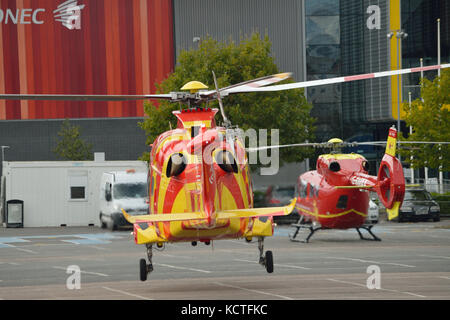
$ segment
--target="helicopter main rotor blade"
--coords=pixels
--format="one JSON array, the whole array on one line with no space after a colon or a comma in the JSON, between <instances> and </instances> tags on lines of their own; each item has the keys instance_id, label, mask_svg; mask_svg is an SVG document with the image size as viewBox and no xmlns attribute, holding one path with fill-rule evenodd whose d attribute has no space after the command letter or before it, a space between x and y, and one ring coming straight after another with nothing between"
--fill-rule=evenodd
<instances>
[{"instance_id":1,"label":"helicopter main rotor blade","mask_svg":"<svg viewBox=\"0 0 450 320\"><path fill-rule=\"evenodd\" d=\"M252 152L262 150L291 147L307 147L326 148L330 148L335 145L342 147L355 147L361 145L369 145L383 147L386 145L386 141L375 141L371 142L354 142L332 143L327 142L317 143L305 143L291 144L281 145L265 146L245 149L249 152ZM396 141L402 144L450 144L450 142L438 142L416 141Z\"/></svg>"},{"instance_id":2,"label":"helicopter main rotor blade","mask_svg":"<svg viewBox=\"0 0 450 320\"><path fill-rule=\"evenodd\" d=\"M226 96L231 89L236 90L243 90L246 88L256 88L273 84L287 79L291 77L293 73L287 72L289 73L281 73L263 77L246 81L236 84L225 87L218 90L220 92L221 96ZM211 90L209 91L199 91L199 95L203 97L210 97L216 94L217 90Z\"/></svg>"},{"instance_id":3,"label":"helicopter main rotor blade","mask_svg":"<svg viewBox=\"0 0 450 320\"><path fill-rule=\"evenodd\" d=\"M402 144L450 144L450 142L444 141L438 142L440 141L397 141L397 143ZM387 142L385 141L377 141L375 142L356 142L353 144L360 145L377 145L379 146L386 145Z\"/></svg>"},{"instance_id":4,"label":"helicopter main rotor blade","mask_svg":"<svg viewBox=\"0 0 450 320\"><path fill-rule=\"evenodd\" d=\"M241 88L239 87L229 89L228 92L230 94L234 93L255 92L267 92L287 90L332 84L348 82L352 81L385 77L404 74L413 73L424 71L437 70L439 69L450 68L450 64L443 64L437 65L430 66L404 69L387 71L374 73L362 74L357 75L340 77L325 79L300 82L257 88L253 88L246 86Z\"/></svg>"},{"instance_id":5,"label":"helicopter main rotor blade","mask_svg":"<svg viewBox=\"0 0 450 320\"><path fill-rule=\"evenodd\" d=\"M218 102L219 102L220 111L224 121L228 126L229 122L225 114L223 105L221 95L219 91L217 80L215 75L214 71L212 71L213 77L214 82L216 90Z\"/></svg>"},{"instance_id":6,"label":"helicopter main rotor blade","mask_svg":"<svg viewBox=\"0 0 450 320\"><path fill-rule=\"evenodd\" d=\"M92 95L70 94L0 94L0 99L5 100L32 100L63 101L130 101L137 100L160 99L175 101L182 101L185 97L176 92L165 94L156 94L134 95ZM268 85L273 84L291 77L292 73L280 73L246 81L223 88L218 90L221 96L224 96L228 95L227 91L232 88L255 88ZM218 94L217 90L203 91L198 92L198 98L208 100L215 99Z\"/></svg>"},{"instance_id":7,"label":"helicopter main rotor blade","mask_svg":"<svg viewBox=\"0 0 450 320\"><path fill-rule=\"evenodd\" d=\"M293 147L318 147L323 144L321 143L300 143L296 144L279 145L269 146L265 146L259 147L249 148L245 149L249 152L252 152L262 150L274 149L278 148Z\"/></svg>"},{"instance_id":8,"label":"helicopter main rotor blade","mask_svg":"<svg viewBox=\"0 0 450 320\"><path fill-rule=\"evenodd\" d=\"M136 100L159 99L163 99L172 100L172 94L161 94L139 95L83 95L47 94L0 94L0 99L7 100L45 100L52 101L56 100L63 101L129 101Z\"/></svg>"}]
</instances>

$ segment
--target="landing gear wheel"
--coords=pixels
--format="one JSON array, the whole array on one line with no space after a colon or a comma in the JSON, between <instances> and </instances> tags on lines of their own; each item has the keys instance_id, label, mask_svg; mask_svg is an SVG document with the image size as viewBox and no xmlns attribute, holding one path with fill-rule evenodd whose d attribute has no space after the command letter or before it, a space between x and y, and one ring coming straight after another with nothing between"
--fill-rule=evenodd
<instances>
[{"instance_id":1,"label":"landing gear wheel","mask_svg":"<svg viewBox=\"0 0 450 320\"><path fill-rule=\"evenodd\" d=\"M145 259L140 259L140 280L142 281L146 281L147 279L148 274L152 272L153 271L152 258L152 244L146 244L147 255L149 262L149 264L147 264Z\"/></svg>"},{"instance_id":2,"label":"landing gear wheel","mask_svg":"<svg viewBox=\"0 0 450 320\"><path fill-rule=\"evenodd\" d=\"M147 268L147 264L145 259L140 259L140 280L142 281L146 281L147 279L147 273L148 275Z\"/></svg>"},{"instance_id":3,"label":"landing gear wheel","mask_svg":"<svg viewBox=\"0 0 450 320\"><path fill-rule=\"evenodd\" d=\"M258 237L258 241L259 257L259 262L261 265L265 267L268 273L272 273L274 269L273 260L273 256L272 251L266 251L264 256L263 254L264 252L264 237Z\"/></svg>"},{"instance_id":4,"label":"landing gear wheel","mask_svg":"<svg viewBox=\"0 0 450 320\"><path fill-rule=\"evenodd\" d=\"M265 256L265 266L268 273L272 273L274 269L273 260L273 255L272 251L266 251Z\"/></svg>"}]
</instances>

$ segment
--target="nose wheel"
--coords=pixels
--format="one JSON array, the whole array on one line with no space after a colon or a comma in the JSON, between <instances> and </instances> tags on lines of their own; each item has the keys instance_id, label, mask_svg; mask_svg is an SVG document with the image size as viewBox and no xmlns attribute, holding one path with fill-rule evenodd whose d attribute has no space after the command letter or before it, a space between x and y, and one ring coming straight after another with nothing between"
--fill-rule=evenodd
<instances>
[{"instance_id":1,"label":"nose wheel","mask_svg":"<svg viewBox=\"0 0 450 320\"><path fill-rule=\"evenodd\" d=\"M273 255L272 251L266 251L264 256L264 237L260 237L259 239L258 237L258 247L260 255L259 259L259 263L266 268L267 273L272 273L274 269L273 259Z\"/></svg>"}]
</instances>

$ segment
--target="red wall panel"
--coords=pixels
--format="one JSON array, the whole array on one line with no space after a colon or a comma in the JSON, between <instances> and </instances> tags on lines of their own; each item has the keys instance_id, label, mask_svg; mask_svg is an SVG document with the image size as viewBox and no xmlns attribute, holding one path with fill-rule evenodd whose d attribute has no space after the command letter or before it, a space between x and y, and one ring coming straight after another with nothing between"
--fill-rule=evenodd
<instances>
[{"instance_id":1,"label":"red wall panel","mask_svg":"<svg viewBox=\"0 0 450 320\"><path fill-rule=\"evenodd\" d=\"M80 29L71 30L63 26L61 22L55 20L54 10L67 0L1 0L0 5L2 21L0 21L0 93L57 94L142 94L155 92L155 83L165 79L174 69L173 19L172 0L77 0L76 4L85 6L81 11ZM122 102L4 101L0 101L0 120L21 119L88 118L97 117L134 117L143 115L143 101ZM19 12L18 21L5 20L8 10L14 15ZM38 9L45 9L36 14L36 21L41 24L32 23L32 14ZM21 24L20 17L21 12L26 14Z\"/></svg>"}]
</instances>

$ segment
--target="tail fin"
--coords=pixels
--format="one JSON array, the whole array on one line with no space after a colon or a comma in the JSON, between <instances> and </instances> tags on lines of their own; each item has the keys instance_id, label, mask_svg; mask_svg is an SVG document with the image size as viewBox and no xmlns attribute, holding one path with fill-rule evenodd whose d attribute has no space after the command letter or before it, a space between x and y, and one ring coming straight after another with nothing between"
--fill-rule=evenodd
<instances>
[{"instance_id":1,"label":"tail fin","mask_svg":"<svg viewBox=\"0 0 450 320\"><path fill-rule=\"evenodd\" d=\"M389 131L386 148L385 153L393 157L397 156L396 155L397 134L397 130L394 128L390 128Z\"/></svg>"},{"instance_id":2,"label":"tail fin","mask_svg":"<svg viewBox=\"0 0 450 320\"><path fill-rule=\"evenodd\" d=\"M397 138L397 130L394 128L390 128L387 143L385 154L380 165L377 179L378 181L376 190L381 201L386 208L388 213L388 219L391 220L397 217L399 212L399 209L403 201L405 190L405 181L401 162L395 157Z\"/></svg>"}]
</instances>

